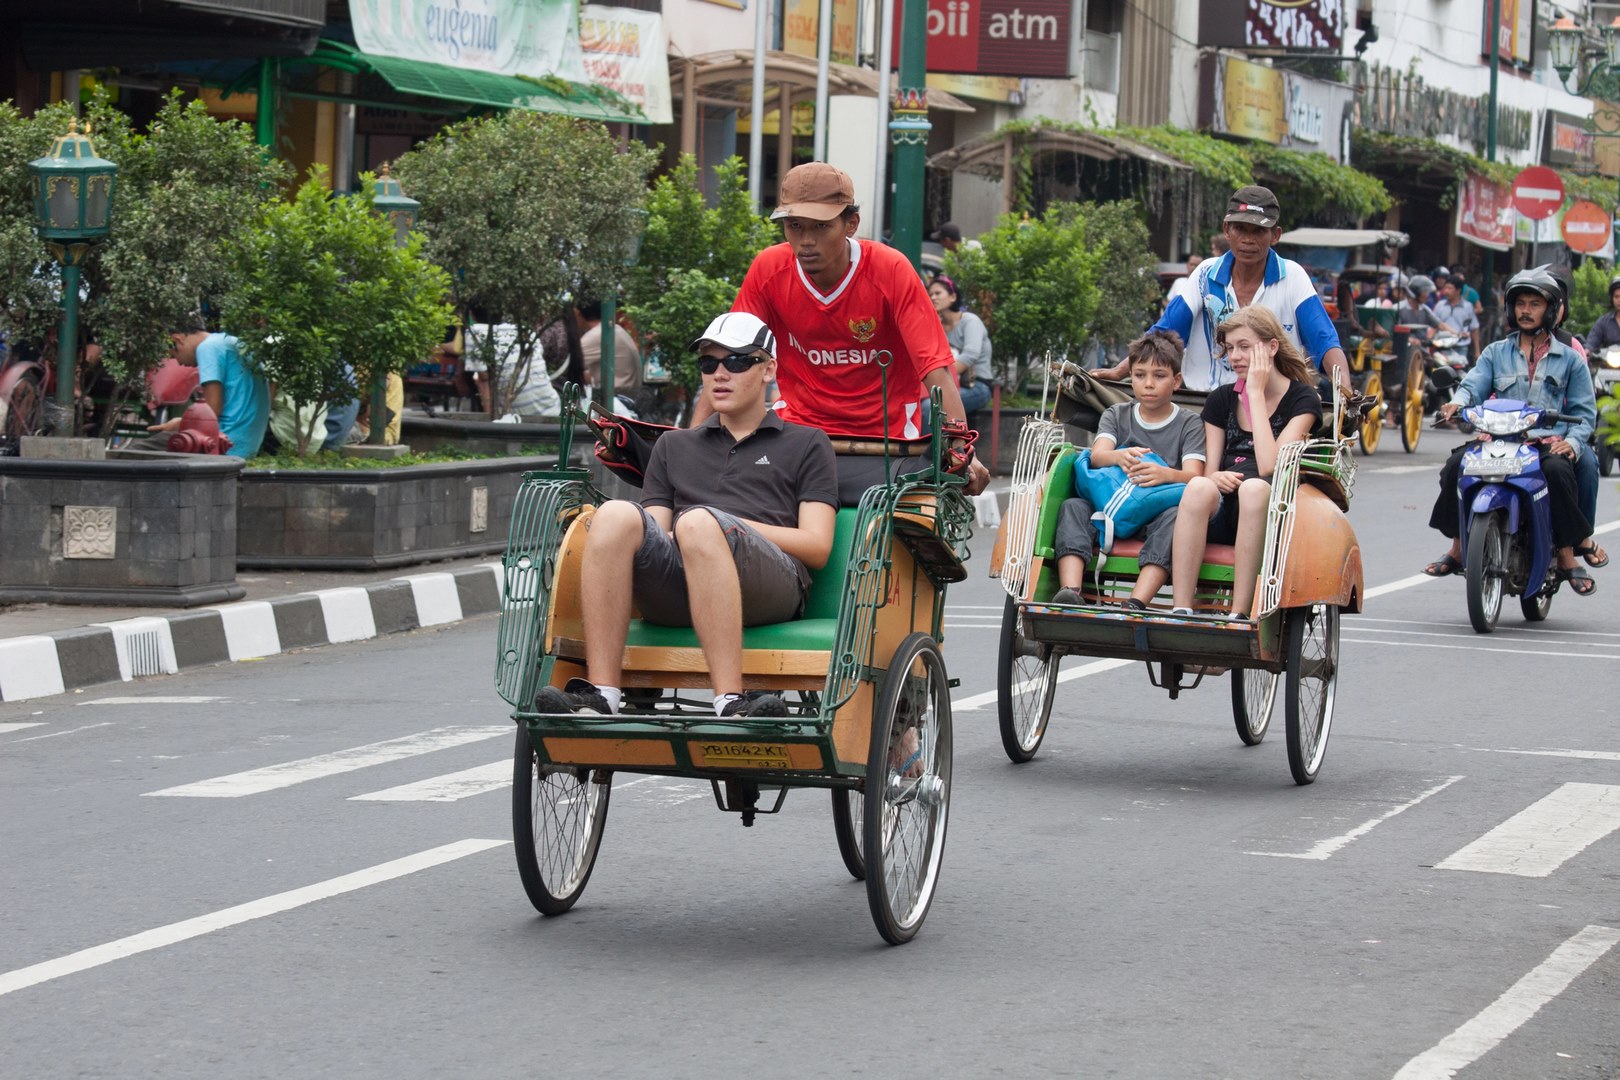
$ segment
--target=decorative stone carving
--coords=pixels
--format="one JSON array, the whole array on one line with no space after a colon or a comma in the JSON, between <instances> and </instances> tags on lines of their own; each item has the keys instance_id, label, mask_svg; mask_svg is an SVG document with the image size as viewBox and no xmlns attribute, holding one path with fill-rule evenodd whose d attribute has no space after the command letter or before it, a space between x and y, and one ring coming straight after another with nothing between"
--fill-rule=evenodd
<instances>
[{"instance_id":1,"label":"decorative stone carving","mask_svg":"<svg viewBox=\"0 0 1620 1080\"><path fill-rule=\"evenodd\" d=\"M63 545L63 557L67 559L116 559L116 530L117 512L115 507L64 506L62 531Z\"/></svg>"},{"instance_id":2,"label":"decorative stone carving","mask_svg":"<svg viewBox=\"0 0 1620 1080\"><path fill-rule=\"evenodd\" d=\"M470 516L469 531L473 533L482 533L488 530L488 488L484 486L473 487L470 496Z\"/></svg>"}]
</instances>

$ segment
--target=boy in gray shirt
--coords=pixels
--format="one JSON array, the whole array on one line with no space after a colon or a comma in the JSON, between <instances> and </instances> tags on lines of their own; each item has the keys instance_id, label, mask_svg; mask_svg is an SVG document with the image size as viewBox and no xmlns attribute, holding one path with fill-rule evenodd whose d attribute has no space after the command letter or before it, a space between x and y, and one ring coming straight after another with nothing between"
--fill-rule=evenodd
<instances>
[{"instance_id":1,"label":"boy in gray shirt","mask_svg":"<svg viewBox=\"0 0 1620 1080\"><path fill-rule=\"evenodd\" d=\"M1123 466L1132 482L1143 487L1186 482L1201 474L1206 455L1204 425L1199 414L1175 406L1170 397L1181 385L1182 341L1171 331L1151 331L1130 344L1126 358L1136 402L1116 404L1103 413L1091 451L1092 467ZM1080 604L1085 569L1094 554L1095 530L1091 520L1095 508L1082 496L1066 499L1059 513L1054 546L1060 587L1051 601L1056 604ZM1169 579L1171 544L1177 511L1173 506L1154 517L1142 530L1139 578L1126 605L1142 610ZM1158 465L1141 459L1150 451L1169 464Z\"/></svg>"}]
</instances>

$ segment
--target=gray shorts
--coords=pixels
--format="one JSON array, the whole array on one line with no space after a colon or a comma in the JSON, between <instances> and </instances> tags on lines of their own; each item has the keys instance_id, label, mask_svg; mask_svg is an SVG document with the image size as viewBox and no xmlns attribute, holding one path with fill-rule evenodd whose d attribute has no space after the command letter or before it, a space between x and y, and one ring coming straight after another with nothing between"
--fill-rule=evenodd
<instances>
[{"instance_id":1,"label":"gray shorts","mask_svg":"<svg viewBox=\"0 0 1620 1080\"><path fill-rule=\"evenodd\" d=\"M738 572L744 626L793 621L802 614L810 578L804 565L736 517L709 507L688 507L680 513L709 512L722 527ZM633 598L643 618L650 623L671 626L693 626L684 567L679 547L643 508L644 536L633 563Z\"/></svg>"},{"instance_id":2,"label":"gray shorts","mask_svg":"<svg viewBox=\"0 0 1620 1080\"><path fill-rule=\"evenodd\" d=\"M1094 511L1087 499L1077 496L1065 500L1061 507L1056 528L1054 551L1057 557L1074 555L1089 563L1096 546L1096 530L1090 519ZM1168 569L1171 565L1171 549L1178 507L1170 507L1150 520L1139 535L1130 539L1141 539L1142 546L1137 560L1143 565L1156 565Z\"/></svg>"}]
</instances>

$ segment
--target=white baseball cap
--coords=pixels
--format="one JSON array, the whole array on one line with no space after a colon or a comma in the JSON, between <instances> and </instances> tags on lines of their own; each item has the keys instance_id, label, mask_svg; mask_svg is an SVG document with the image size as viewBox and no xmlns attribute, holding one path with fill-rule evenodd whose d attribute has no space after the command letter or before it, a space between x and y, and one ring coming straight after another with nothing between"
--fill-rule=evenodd
<instances>
[{"instance_id":1,"label":"white baseball cap","mask_svg":"<svg viewBox=\"0 0 1620 1080\"><path fill-rule=\"evenodd\" d=\"M760 351L774 359L775 339L773 334L763 321L751 313L734 311L720 315L712 321L702 335L692 341L690 348L695 350L707 343L713 343L734 351L746 353Z\"/></svg>"}]
</instances>

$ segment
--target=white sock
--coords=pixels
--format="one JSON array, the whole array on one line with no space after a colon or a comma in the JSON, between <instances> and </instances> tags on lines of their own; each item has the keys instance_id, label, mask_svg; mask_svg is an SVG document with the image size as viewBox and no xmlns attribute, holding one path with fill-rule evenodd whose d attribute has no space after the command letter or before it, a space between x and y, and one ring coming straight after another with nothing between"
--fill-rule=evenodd
<instances>
[{"instance_id":1,"label":"white sock","mask_svg":"<svg viewBox=\"0 0 1620 1080\"><path fill-rule=\"evenodd\" d=\"M739 699L743 696L738 693L727 693L725 694L717 694L714 699L714 709L717 716L723 715L725 708L734 701Z\"/></svg>"},{"instance_id":2,"label":"white sock","mask_svg":"<svg viewBox=\"0 0 1620 1080\"><path fill-rule=\"evenodd\" d=\"M1193 609L1184 607L1176 607L1172 609L1171 615L1191 615L1195 614Z\"/></svg>"},{"instance_id":3,"label":"white sock","mask_svg":"<svg viewBox=\"0 0 1620 1080\"><path fill-rule=\"evenodd\" d=\"M611 713L616 714L620 713L620 706L622 698L622 689L618 687L599 686L597 688L607 702Z\"/></svg>"}]
</instances>

